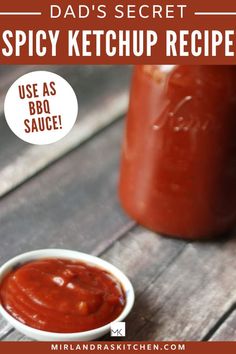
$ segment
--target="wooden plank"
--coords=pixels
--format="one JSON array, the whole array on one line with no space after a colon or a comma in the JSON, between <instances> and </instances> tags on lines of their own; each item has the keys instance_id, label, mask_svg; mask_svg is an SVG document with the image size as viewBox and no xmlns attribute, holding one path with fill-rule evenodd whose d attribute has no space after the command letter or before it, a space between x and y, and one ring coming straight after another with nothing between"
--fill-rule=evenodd
<instances>
[{"instance_id":1,"label":"wooden plank","mask_svg":"<svg viewBox=\"0 0 236 354\"><path fill-rule=\"evenodd\" d=\"M4 337L10 332L12 328L10 324L8 324L1 316L0 318L0 338Z\"/></svg>"},{"instance_id":2,"label":"wooden plank","mask_svg":"<svg viewBox=\"0 0 236 354\"><path fill-rule=\"evenodd\" d=\"M143 291L145 289L171 265L183 250L186 244L185 242L163 237L139 226L138 226L122 238L116 241L111 248L102 255L105 260L109 261L123 271L131 280L135 290L135 295L136 299L134 307L131 314L127 319L127 335L125 339L134 340L139 340L139 336L136 335L134 328L143 326L147 323L144 315L140 313L140 306L147 307L142 297ZM108 340L112 340L109 334L103 339ZM138 321L138 323L134 323L133 321Z\"/></svg>"},{"instance_id":3,"label":"wooden plank","mask_svg":"<svg viewBox=\"0 0 236 354\"><path fill-rule=\"evenodd\" d=\"M124 233L135 225L120 209L116 191L122 127L122 121L116 123L90 141L68 155L44 171L36 178L30 180L20 188L9 194L0 202L0 222L1 226L0 233L1 244L0 253L0 264L19 253L35 249L55 247L73 249L96 254L105 249Z\"/></svg>"},{"instance_id":4,"label":"wooden plank","mask_svg":"<svg viewBox=\"0 0 236 354\"><path fill-rule=\"evenodd\" d=\"M143 291L143 289L148 287L150 283L160 275L179 254L185 246L185 242L162 237L140 226L138 226L129 232L122 238L116 241L109 250L106 251L101 257L112 263L122 270L132 281L135 288L136 298L139 298Z\"/></svg>"},{"instance_id":5,"label":"wooden plank","mask_svg":"<svg viewBox=\"0 0 236 354\"><path fill-rule=\"evenodd\" d=\"M211 338L210 341L236 341L236 311L233 311L231 314L222 324Z\"/></svg>"},{"instance_id":6,"label":"wooden plank","mask_svg":"<svg viewBox=\"0 0 236 354\"><path fill-rule=\"evenodd\" d=\"M129 319L130 329L128 339L165 340L202 340L215 324L232 305L236 299L235 286L236 288L236 261L235 254L236 238L220 242L188 244L176 260L159 276L147 287L139 298L136 304L136 311L133 312Z\"/></svg>"},{"instance_id":7,"label":"wooden plank","mask_svg":"<svg viewBox=\"0 0 236 354\"><path fill-rule=\"evenodd\" d=\"M19 341L24 340L24 335L17 331L11 331L13 332L9 333L9 335L3 338L2 341Z\"/></svg>"},{"instance_id":8,"label":"wooden plank","mask_svg":"<svg viewBox=\"0 0 236 354\"><path fill-rule=\"evenodd\" d=\"M0 162L0 196L2 196L31 177L37 172L41 170L54 161L81 144L93 135L123 115L127 108L128 100L128 87L130 75L130 68L126 66L49 66L47 67L28 67L24 68L24 72L38 69L49 70L61 75L68 80L73 87L79 99L79 117L77 122L71 132L63 139L60 142L46 146L33 146L24 142L19 139L12 133L7 125L2 112L0 119L0 147L1 151ZM6 77L10 76L10 84L8 80L4 79L4 85L1 89L0 102L0 114L3 107L3 99L11 82L15 80L17 71L13 71L10 75L8 70ZM18 77L22 74L22 68L20 67Z\"/></svg>"},{"instance_id":9,"label":"wooden plank","mask_svg":"<svg viewBox=\"0 0 236 354\"><path fill-rule=\"evenodd\" d=\"M119 238L119 231L128 224L130 224L130 219L124 215L119 205L116 190L122 129L122 122L118 122L86 144L65 157L20 188L5 197L0 204L0 236L1 240L0 259L1 263L18 253L41 247L53 247L57 246L74 248L97 253L103 242L106 248L112 241L112 235L116 234Z\"/></svg>"}]
</instances>

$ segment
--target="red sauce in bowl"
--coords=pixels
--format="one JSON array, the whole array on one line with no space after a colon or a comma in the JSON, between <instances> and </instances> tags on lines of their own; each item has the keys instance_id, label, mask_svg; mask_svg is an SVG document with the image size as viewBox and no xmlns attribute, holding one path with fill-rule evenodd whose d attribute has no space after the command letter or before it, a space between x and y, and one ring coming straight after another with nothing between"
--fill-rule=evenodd
<instances>
[{"instance_id":1,"label":"red sauce in bowl","mask_svg":"<svg viewBox=\"0 0 236 354\"><path fill-rule=\"evenodd\" d=\"M80 262L62 259L42 259L27 263L11 271L3 280L0 286L0 295L2 306L15 318L25 324L34 328L46 331L62 333L69 333L87 331L100 327L109 323L116 319L121 313L125 305L125 296L121 285L118 280L109 273L99 268Z\"/></svg>"}]
</instances>

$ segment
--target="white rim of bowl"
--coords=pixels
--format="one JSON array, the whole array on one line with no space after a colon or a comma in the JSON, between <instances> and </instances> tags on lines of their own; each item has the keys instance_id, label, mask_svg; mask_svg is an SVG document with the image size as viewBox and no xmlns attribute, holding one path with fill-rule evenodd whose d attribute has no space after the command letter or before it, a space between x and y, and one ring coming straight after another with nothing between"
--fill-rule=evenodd
<instances>
[{"instance_id":1,"label":"white rim of bowl","mask_svg":"<svg viewBox=\"0 0 236 354\"><path fill-rule=\"evenodd\" d=\"M38 329L27 325L21 322L11 315L3 306L0 301L0 312L10 324L17 328L21 327L27 331L30 331L32 334L51 337L62 336L69 339L75 337L80 337L96 335L99 332L109 331L111 323L119 322L125 319L130 312L134 304L135 296L134 289L128 277L120 270L112 264L98 257L83 252L66 249L61 249L50 248L46 249L35 250L20 254L9 260L0 267L0 283L7 273L11 271L17 265L22 265L26 262L44 258L57 258L79 260L86 262L91 265L96 266L111 273L122 285L126 284L126 288L123 289L126 296L126 304L120 315L113 321L101 327L86 331L80 332L71 332L67 333L61 332L51 332Z\"/></svg>"}]
</instances>

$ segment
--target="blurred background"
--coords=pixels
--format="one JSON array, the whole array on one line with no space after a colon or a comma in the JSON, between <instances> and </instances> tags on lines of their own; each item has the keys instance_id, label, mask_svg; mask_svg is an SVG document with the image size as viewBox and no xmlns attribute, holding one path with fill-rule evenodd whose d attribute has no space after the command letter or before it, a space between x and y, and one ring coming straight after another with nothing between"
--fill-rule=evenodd
<instances>
[{"instance_id":1,"label":"blurred background","mask_svg":"<svg viewBox=\"0 0 236 354\"><path fill-rule=\"evenodd\" d=\"M131 73L131 67L126 66L79 66L75 65L65 66L28 66L26 65L22 66L0 65L0 108L1 112L0 127L0 196L5 194L54 161L78 146L90 137L122 116L126 112L128 101L128 92ZM22 141L13 134L6 123L3 111L4 99L8 89L14 81L22 75L35 70L46 70L59 74L69 82L75 91L79 102L79 115L76 124L73 129L68 135L58 143L46 146L34 146Z\"/></svg>"}]
</instances>

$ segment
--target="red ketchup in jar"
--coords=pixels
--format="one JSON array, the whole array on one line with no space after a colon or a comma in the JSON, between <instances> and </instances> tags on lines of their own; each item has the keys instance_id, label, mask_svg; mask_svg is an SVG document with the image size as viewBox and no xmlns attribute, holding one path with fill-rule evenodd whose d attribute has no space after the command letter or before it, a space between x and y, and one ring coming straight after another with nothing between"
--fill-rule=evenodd
<instances>
[{"instance_id":1,"label":"red ketchup in jar","mask_svg":"<svg viewBox=\"0 0 236 354\"><path fill-rule=\"evenodd\" d=\"M236 222L236 66L172 66L168 65L154 66L137 66L134 72L126 127L123 145L119 191L121 202L125 210L136 220L141 224L160 233L176 237L191 239L204 239L216 236L231 230Z\"/></svg>"}]
</instances>

